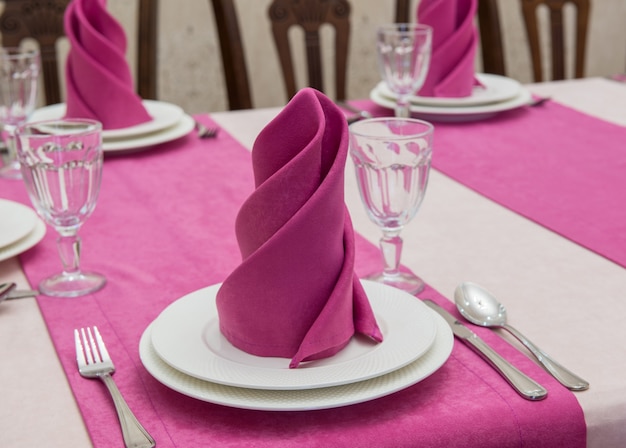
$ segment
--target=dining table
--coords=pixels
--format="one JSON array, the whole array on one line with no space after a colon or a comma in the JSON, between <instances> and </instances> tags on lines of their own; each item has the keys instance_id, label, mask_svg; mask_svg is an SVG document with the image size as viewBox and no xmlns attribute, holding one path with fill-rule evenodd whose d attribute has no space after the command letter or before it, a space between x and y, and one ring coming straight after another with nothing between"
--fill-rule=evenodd
<instances>
[{"instance_id":1,"label":"dining table","mask_svg":"<svg viewBox=\"0 0 626 448\"><path fill-rule=\"evenodd\" d=\"M33 297L0 302L0 447L100 447L123 446L117 415L102 383L82 378L77 372L72 328L97 325L117 368L114 377L129 406L160 447L231 447L343 446L358 447L494 446L555 446L622 447L626 438L626 326L622 323L626 312L626 83L607 78L593 77L524 85L534 96L550 98L538 106L521 106L480 120L434 122L433 160L426 196L415 218L403 228L402 266L418 274L428 286L415 299L432 299L463 321L453 303L456 286L468 280L486 287L506 306L509 322L559 362L591 383L588 390L572 392L553 379L522 345L505 332L464 323L506 358L548 390L548 397L538 402L524 399L478 355L457 338L443 365L411 386L361 402L310 410L248 409L196 398L163 384L147 370L139 347L146 328L173 302L201 288L221 283L240 261L234 226L237 212L254 188L250 151L258 134L283 108L268 108L198 114L193 117L208 127L220 129L213 138L199 139L195 131L175 140L126 152L105 153L101 192L95 211L82 228L82 267L102 272L108 284L100 291L78 298ZM382 264L377 245L382 232L369 218L360 197L351 160L345 166L345 200L356 234L356 273L362 277ZM53 229L49 228L42 241L23 253L0 261L0 282L15 281L20 289L35 288L40 279L60 268ZM0 178L0 198L31 205L22 182ZM349 103L374 115L390 115L392 111L363 98Z\"/></svg>"}]
</instances>

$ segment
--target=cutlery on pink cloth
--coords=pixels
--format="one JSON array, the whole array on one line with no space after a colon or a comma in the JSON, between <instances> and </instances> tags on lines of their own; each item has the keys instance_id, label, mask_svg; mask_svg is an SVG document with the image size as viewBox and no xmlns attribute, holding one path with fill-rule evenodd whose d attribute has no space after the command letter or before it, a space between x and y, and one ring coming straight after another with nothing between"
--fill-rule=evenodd
<instances>
[{"instance_id":1,"label":"cutlery on pink cloth","mask_svg":"<svg viewBox=\"0 0 626 448\"><path fill-rule=\"evenodd\" d=\"M252 161L256 188L239 210L235 230L243 261L225 280L216 297L221 333L236 347L254 355L291 358L290 368L296 368L300 362L332 356L343 348L356 332L378 341L383 340L366 295L354 271L355 246L353 229L344 201L344 171L348 148L348 131L344 114L326 97L315 89L305 88L298 93L275 119L262 130L253 146Z\"/></svg>"},{"instance_id":2,"label":"cutlery on pink cloth","mask_svg":"<svg viewBox=\"0 0 626 448\"><path fill-rule=\"evenodd\" d=\"M433 38L430 68L423 86L419 91L419 96L440 97L463 97L471 95L473 87L479 83L475 78L475 71L474 62L478 38L474 20L477 8L477 0L421 0L418 6L417 21L433 27Z\"/></svg>"},{"instance_id":3,"label":"cutlery on pink cloth","mask_svg":"<svg viewBox=\"0 0 626 448\"><path fill-rule=\"evenodd\" d=\"M119 23L107 12L105 0L73 0L67 7L64 21L65 31L70 43L70 48L66 65L66 116L70 118L91 118L102 122L104 129L114 129L128 127L146 122L152 119L144 107L141 98L135 93L132 75L125 57L126 47L126 35Z\"/></svg>"}]
</instances>

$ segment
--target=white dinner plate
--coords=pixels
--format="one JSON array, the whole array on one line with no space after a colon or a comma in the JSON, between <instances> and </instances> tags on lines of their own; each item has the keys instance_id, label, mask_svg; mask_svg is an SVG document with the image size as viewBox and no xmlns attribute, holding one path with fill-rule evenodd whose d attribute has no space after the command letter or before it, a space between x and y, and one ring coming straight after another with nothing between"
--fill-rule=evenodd
<instances>
[{"instance_id":1,"label":"white dinner plate","mask_svg":"<svg viewBox=\"0 0 626 448\"><path fill-rule=\"evenodd\" d=\"M4 199L0 199L0 249L16 242L28 235L34 228L36 224L37 216L34 210L20 203Z\"/></svg>"},{"instance_id":2,"label":"white dinner plate","mask_svg":"<svg viewBox=\"0 0 626 448\"><path fill-rule=\"evenodd\" d=\"M444 107L462 107L483 105L493 103L509 100L520 94L522 86L517 80L502 76L493 74L476 74L476 78L481 84L474 87L471 95L466 97L434 97L410 96L410 103L423 106ZM395 93L391 91L385 82L380 82L376 88L382 96L394 101L398 97Z\"/></svg>"},{"instance_id":3,"label":"white dinner plate","mask_svg":"<svg viewBox=\"0 0 626 448\"><path fill-rule=\"evenodd\" d=\"M172 127L151 133L142 135L134 138L110 140L103 142L103 149L105 153L118 152L128 152L146 148L163 143L172 141L182 137L188 134L194 129L195 123L194 119L188 115L183 115L180 121Z\"/></svg>"},{"instance_id":4,"label":"white dinner plate","mask_svg":"<svg viewBox=\"0 0 626 448\"><path fill-rule=\"evenodd\" d=\"M411 115L428 121L439 122L465 122L483 120L494 116L501 112L512 110L530 103L532 97L531 93L523 87L518 95L508 100L496 103L475 106L457 107L441 107L425 106L414 104L410 105ZM396 105L394 101L381 95L377 89L373 89L370 93L370 99L375 103L385 108L394 109Z\"/></svg>"},{"instance_id":5,"label":"white dinner plate","mask_svg":"<svg viewBox=\"0 0 626 448\"><path fill-rule=\"evenodd\" d=\"M353 337L345 348L332 357L303 363L296 369L289 369L289 358L253 356L235 347L221 334L215 299L221 284L213 285L188 294L169 305L152 323L152 345L159 357L172 367L188 375L203 380L226 385L245 388L285 390L308 389L335 386L369 379L403 367L416 359L427 351L433 343L436 331L432 313L423 303L404 291L379 283L363 281L364 287L384 338L382 343L377 344L365 337Z\"/></svg>"},{"instance_id":6,"label":"white dinner plate","mask_svg":"<svg viewBox=\"0 0 626 448\"><path fill-rule=\"evenodd\" d=\"M139 136L145 134L151 133L171 127L178 123L184 115L183 109L176 105L166 102L150 100L143 100L142 103L153 120L129 127L102 131L103 140L126 138ZM56 119L61 118L65 115L66 107L65 103L60 103L43 107L34 111L29 121L38 121Z\"/></svg>"},{"instance_id":7,"label":"white dinner plate","mask_svg":"<svg viewBox=\"0 0 626 448\"><path fill-rule=\"evenodd\" d=\"M388 395L411 386L425 379L435 372L446 362L453 348L453 335L447 323L433 311L429 310L435 324L436 332L435 339L430 349L423 355L405 367L371 379L338 386L312 389L290 390L268 390L232 387L201 380L185 374L171 367L159 357L152 347L151 340L152 325L146 329L142 336L139 349L141 361L149 373L162 384L182 394L204 401L237 408L270 411L298 411L335 408L368 401Z\"/></svg>"},{"instance_id":8,"label":"white dinner plate","mask_svg":"<svg viewBox=\"0 0 626 448\"><path fill-rule=\"evenodd\" d=\"M0 248L0 262L22 253L34 246L43 238L46 232L46 225L42 220L37 217L35 219L35 224L33 230L21 239L9 245Z\"/></svg>"}]
</instances>

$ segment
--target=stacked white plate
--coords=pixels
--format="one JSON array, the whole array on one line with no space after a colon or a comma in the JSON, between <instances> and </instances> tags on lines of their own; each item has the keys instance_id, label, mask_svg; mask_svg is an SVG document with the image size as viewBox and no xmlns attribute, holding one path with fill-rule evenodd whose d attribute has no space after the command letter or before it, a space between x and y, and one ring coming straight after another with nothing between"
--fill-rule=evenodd
<instances>
[{"instance_id":1,"label":"stacked white plate","mask_svg":"<svg viewBox=\"0 0 626 448\"><path fill-rule=\"evenodd\" d=\"M278 411L308 410L338 407L370 400L387 395L415 384L435 372L449 357L453 344L453 336L446 322L415 297L394 288L377 283L362 281L385 340L377 345L364 337L354 337L345 348L333 357L303 363L296 369L288 369L289 359L258 357L244 352L231 345L221 334L215 302L219 284L190 293L169 305L145 331L140 342L140 357L148 372L163 384L183 394L205 401L239 408Z\"/></svg>"},{"instance_id":2,"label":"stacked white plate","mask_svg":"<svg viewBox=\"0 0 626 448\"><path fill-rule=\"evenodd\" d=\"M470 96L457 98L429 97L414 96L410 97L410 109L413 116L431 121L448 122L458 122L482 120L493 116L501 112L514 109L528 104L531 99L531 93L516 80L502 76L490 74L477 74L476 77L480 84L475 86ZM392 109L395 107L397 96L387 86L384 82L380 82L370 93L371 100L381 106Z\"/></svg>"},{"instance_id":3,"label":"stacked white plate","mask_svg":"<svg viewBox=\"0 0 626 448\"><path fill-rule=\"evenodd\" d=\"M19 203L3 199L0 199L0 261L4 260L17 255L32 247L42 239L46 231L45 223L40 219L32 209Z\"/></svg>"},{"instance_id":4,"label":"stacked white plate","mask_svg":"<svg viewBox=\"0 0 626 448\"><path fill-rule=\"evenodd\" d=\"M143 100L144 106L153 119L148 122L125 128L103 131L103 151L110 152L128 151L151 147L158 144L167 142L177 139L186 135L194 129L195 121L178 106L167 102ZM62 118L65 114L66 106L63 102L35 110L29 121L38 121Z\"/></svg>"}]
</instances>

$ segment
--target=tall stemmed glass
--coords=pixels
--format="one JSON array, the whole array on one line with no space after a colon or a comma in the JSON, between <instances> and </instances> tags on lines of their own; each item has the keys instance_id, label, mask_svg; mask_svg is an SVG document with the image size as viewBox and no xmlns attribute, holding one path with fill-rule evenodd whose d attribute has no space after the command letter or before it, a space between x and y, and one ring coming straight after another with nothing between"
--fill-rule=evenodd
<instances>
[{"instance_id":1,"label":"tall stemmed glass","mask_svg":"<svg viewBox=\"0 0 626 448\"><path fill-rule=\"evenodd\" d=\"M25 123L35 108L36 102L38 81L40 70L40 56L38 50L30 50L8 47L10 48L0 48L0 122L3 128L3 139L6 147L3 156L3 165L0 169L0 177L17 179L21 178L19 163L16 156L15 141L15 131L17 127Z\"/></svg>"},{"instance_id":2,"label":"tall stemmed glass","mask_svg":"<svg viewBox=\"0 0 626 448\"><path fill-rule=\"evenodd\" d=\"M397 98L395 112L396 117L410 117L409 100L410 96L415 94L423 85L429 68L432 44L432 28L422 24L413 24L398 23L380 26L377 32L377 48L379 72L389 89L396 94Z\"/></svg>"},{"instance_id":3,"label":"tall stemmed glass","mask_svg":"<svg viewBox=\"0 0 626 448\"><path fill-rule=\"evenodd\" d=\"M413 274L399 270L403 242L400 236L401 230L416 214L425 195L431 163L433 134L434 128L430 123L415 119L394 117L361 120L350 125L350 152L355 168L360 194L370 219L382 229L383 236L380 240L380 247L384 262L384 270L367 277L373 280L385 283L414 294L420 292L424 287L423 281Z\"/></svg>"},{"instance_id":4,"label":"tall stemmed glass","mask_svg":"<svg viewBox=\"0 0 626 448\"><path fill-rule=\"evenodd\" d=\"M96 291L103 287L106 281L104 276L96 273L81 272L80 264L81 240L77 232L94 210L99 193L101 181L103 160L102 141L102 126L98 121L83 119L61 119L31 123L21 126L17 131L17 151L24 182L31 200L38 214L58 232L57 245L64 271L40 281L39 288L42 293L51 296L74 297Z\"/></svg>"}]
</instances>

